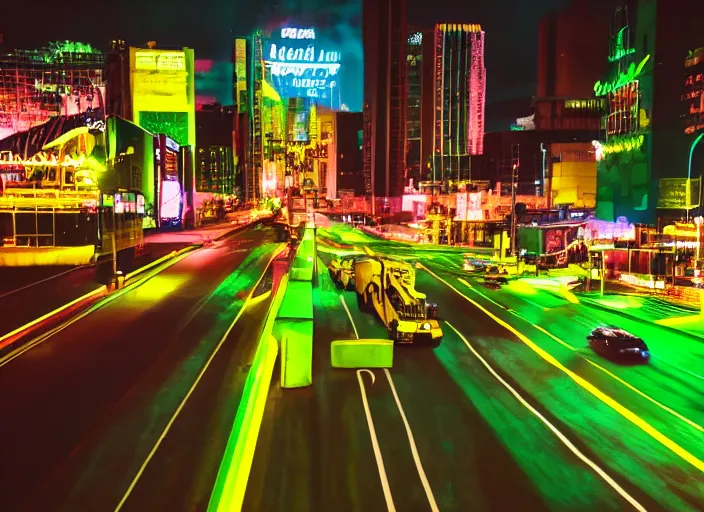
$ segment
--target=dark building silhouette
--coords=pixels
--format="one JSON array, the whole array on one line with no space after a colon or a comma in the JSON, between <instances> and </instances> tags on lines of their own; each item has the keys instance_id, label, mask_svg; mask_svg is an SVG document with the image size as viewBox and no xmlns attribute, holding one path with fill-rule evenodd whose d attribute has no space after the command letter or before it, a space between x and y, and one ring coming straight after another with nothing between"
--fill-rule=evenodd
<instances>
[{"instance_id":1,"label":"dark building silhouette","mask_svg":"<svg viewBox=\"0 0 704 512\"><path fill-rule=\"evenodd\" d=\"M593 84L607 71L607 63L603 56L607 53L609 41L609 15L611 11L610 2L601 0L575 0L568 8L544 17L539 24L538 35L537 91L533 102L535 115L534 122L536 130L589 130L597 132L605 109L604 98L594 98Z\"/></svg>"},{"instance_id":2,"label":"dark building silhouette","mask_svg":"<svg viewBox=\"0 0 704 512\"><path fill-rule=\"evenodd\" d=\"M235 107L224 107L218 104L204 105L202 110L196 111L196 126L197 148L195 160L196 176L196 191L201 192L208 192L229 195L234 193L236 185L242 185L236 182L235 162L233 152L233 142L235 115Z\"/></svg>"},{"instance_id":3,"label":"dark building silhouette","mask_svg":"<svg viewBox=\"0 0 704 512\"><path fill-rule=\"evenodd\" d=\"M407 29L405 0L363 0L364 87L364 193L383 197L403 195L406 164L406 63Z\"/></svg>"}]
</instances>

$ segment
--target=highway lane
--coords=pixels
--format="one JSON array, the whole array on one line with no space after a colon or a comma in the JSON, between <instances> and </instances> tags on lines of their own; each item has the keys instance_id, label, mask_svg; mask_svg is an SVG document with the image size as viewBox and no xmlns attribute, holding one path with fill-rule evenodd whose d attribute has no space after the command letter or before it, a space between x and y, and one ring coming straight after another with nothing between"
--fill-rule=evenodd
<instances>
[{"instance_id":1,"label":"highway lane","mask_svg":"<svg viewBox=\"0 0 704 512\"><path fill-rule=\"evenodd\" d=\"M701 471L693 466L701 461L702 440L700 431L680 419L590 363L591 353L583 349L571 350L559 344L546 331L552 331L550 321L541 331L515 314L534 313L560 301L545 293L528 299L534 305L525 304L514 297L512 302L496 297L481 285L462 289L491 313L534 342L536 346L569 370L587 379L587 386L593 384L596 388L635 412L635 421L646 420L645 428L654 426L657 432L649 434L588 392L518 339L516 335L498 324L485 313L462 298L449 288L423 272L419 272L418 289L427 293L430 300L439 303L441 313L490 361L520 389L524 390L563 423L573 437L583 442L609 472L625 482L624 486L646 491L643 501L655 500L658 508L665 507L671 510L689 510L702 502L704 491L699 478ZM699 386L680 385L660 377L660 373L669 372L672 368L657 368L657 357L654 366L622 367L614 364L606 368L618 377L628 371L649 373L653 388L661 381L664 389L654 396L682 409L682 414L691 413L696 421L701 413ZM590 314L592 308L569 305L575 309L555 310L552 317L562 330L573 338L580 321L603 322L604 318ZM696 365L702 344L686 345L682 353L677 350L670 344L668 356L677 354L681 361ZM696 457L688 462L673 453L672 440ZM444 276L455 286L463 287L458 279L459 273L451 271ZM673 333L662 330L660 339L654 345L669 343ZM399 254L398 248L377 244L376 249L395 255ZM431 266L438 263L424 254L416 254L416 258ZM441 272L454 267L443 260L437 271ZM467 348L453 354L448 360L459 360ZM436 353L452 345L444 343ZM655 438L662 433L665 440ZM683 379L681 371L675 378ZM688 348L695 352L693 358Z\"/></svg>"},{"instance_id":2,"label":"highway lane","mask_svg":"<svg viewBox=\"0 0 704 512\"><path fill-rule=\"evenodd\" d=\"M464 279L468 286L456 278L457 274L447 273L435 268L439 275L498 315L521 329L539 330L534 337L541 347L605 392L614 397L700 458L704 458L704 410L700 407L704 396L701 386L704 363L704 343L688 336L675 333L654 324L648 325L588 305L570 303L558 294L534 288L520 282L515 282L496 290L487 289L476 279ZM642 365L619 364L598 356L587 347L586 336L595 326L616 324L646 339L654 355L649 364ZM516 323L516 316L525 321Z\"/></svg>"},{"instance_id":3,"label":"highway lane","mask_svg":"<svg viewBox=\"0 0 704 512\"><path fill-rule=\"evenodd\" d=\"M638 493L644 493L660 507L669 510L690 510L703 500L704 490L699 476L701 472L570 378L567 374L550 364L513 333L502 327L477 307L462 299L453 291L425 272L419 272L417 287L439 304L441 316L459 330L479 352L565 426L575 438L584 444L608 473L624 482L624 486L638 489ZM567 350L543 333L501 307L486 301L479 304L504 321L563 365L606 393L620 404L635 412L637 417L645 420L668 435L680 442L689 450L697 450L696 436L689 425L679 426L671 416L663 423L654 421L668 414L625 387L606 387L602 372L594 368L576 354ZM453 354L457 359L463 355L461 350Z\"/></svg>"},{"instance_id":4,"label":"highway lane","mask_svg":"<svg viewBox=\"0 0 704 512\"><path fill-rule=\"evenodd\" d=\"M194 253L154 277L124 293L7 364L0 363L0 408L6 421L0 422L0 436L7 441L0 462L0 510L111 510L117 506L230 325L237 316L277 245L269 242L275 237L272 228L256 227ZM201 440L188 440L197 445L209 434L221 432L222 425L231 426L236 404L219 412L212 409L238 393L233 389L217 394L193 392L190 407L213 411L211 416L195 433ZM194 450L186 461L195 463L154 478L147 469L145 481L174 490L171 478L183 480L183 471L191 471L194 485L202 462L214 479L216 451L226 444L228 431L196 459ZM262 315L260 311L241 317L243 323L233 328L230 344L257 343L251 335ZM235 371L241 362L226 357L212 364L202 379L225 379L223 372ZM182 451L172 445L154 458L156 469L178 464ZM184 407L183 418L173 423L177 439L183 440L196 412ZM200 491L182 484L180 496L202 503L208 485L202 484ZM233 355L249 353L247 347L230 347L223 353ZM191 504L184 500L178 509L191 509ZM161 456L173 455L167 464ZM211 382L205 388L213 390L216 386ZM142 491L137 484L135 497Z\"/></svg>"},{"instance_id":5,"label":"highway lane","mask_svg":"<svg viewBox=\"0 0 704 512\"><path fill-rule=\"evenodd\" d=\"M320 288L316 289L314 387L298 390L281 390L277 382L273 384L245 501L245 510L380 510L386 508L380 475L384 474L397 510L428 510L432 501L441 510L502 509L622 509L626 503L620 496L568 449L543 422L496 381L477 358L468 355L462 341L450 332L436 351L406 347L396 349L394 367L387 376L383 370L373 370L374 383L367 372L362 375L385 471L381 472L376 463L356 371L330 369L329 344L331 340L355 338L355 330L363 337L386 337L386 331L372 315L359 312L354 293L335 290L321 263ZM407 434L402 415L406 416L413 440ZM342 296L351 314L346 323ZM418 460L414 460L410 446L417 448ZM422 475L428 480L424 487Z\"/></svg>"}]
</instances>

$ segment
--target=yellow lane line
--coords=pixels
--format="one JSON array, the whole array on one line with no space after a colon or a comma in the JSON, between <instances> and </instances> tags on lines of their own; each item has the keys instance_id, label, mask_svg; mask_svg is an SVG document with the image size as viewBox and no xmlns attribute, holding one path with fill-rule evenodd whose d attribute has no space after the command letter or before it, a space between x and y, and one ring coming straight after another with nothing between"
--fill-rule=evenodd
<instances>
[{"instance_id":1,"label":"yellow lane line","mask_svg":"<svg viewBox=\"0 0 704 512\"><path fill-rule=\"evenodd\" d=\"M544 360L565 374L581 387L635 425L678 456L704 473L704 462L689 452L674 441L667 437L646 421L597 388L589 382L563 365L547 352L541 348L537 344L521 333L508 323L492 313L477 302L463 294L456 288L430 270L424 267L426 271L484 313L497 323L512 333Z\"/></svg>"},{"instance_id":2,"label":"yellow lane line","mask_svg":"<svg viewBox=\"0 0 704 512\"><path fill-rule=\"evenodd\" d=\"M445 322L460 338L467 347L489 372L498 381L527 409L543 423L574 455L588 466L595 472L605 481L621 496L635 508L641 512L645 512L645 508L600 467L580 451L565 435L537 410L526 401L521 394L500 376L494 369L479 353L470 343L464 335L449 322Z\"/></svg>"}]
</instances>

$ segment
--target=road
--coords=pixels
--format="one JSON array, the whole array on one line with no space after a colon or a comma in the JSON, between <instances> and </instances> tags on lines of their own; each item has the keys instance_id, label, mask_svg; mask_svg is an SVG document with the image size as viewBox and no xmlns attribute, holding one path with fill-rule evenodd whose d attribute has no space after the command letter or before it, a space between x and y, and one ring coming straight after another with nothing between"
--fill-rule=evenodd
<instances>
[{"instance_id":1,"label":"road","mask_svg":"<svg viewBox=\"0 0 704 512\"><path fill-rule=\"evenodd\" d=\"M252 301L249 297L277 246L272 228L257 226L195 252L137 286L119 292L87 314L78 316L29 350L0 359L0 408L3 412L0 435L6 441L0 461L0 510L116 510L119 504L122 510L201 510L207 504L232 424L268 305L268 294Z\"/></svg>"},{"instance_id":2,"label":"road","mask_svg":"<svg viewBox=\"0 0 704 512\"><path fill-rule=\"evenodd\" d=\"M328 240L339 249L349 237L349 247L418 260L427 270L417 271L417 288L438 304L445 336L438 350L396 348L393 370L331 370L328 345L335 339L386 337L386 331L374 317L358 310L354 293L336 290L323 268L328 258L323 250L315 307L314 386L302 390L281 390L278 382L273 382L245 500L245 510L385 510L391 500L397 510L624 510L697 510L704 501L704 449L701 370L704 366L704 342L658 327L627 320L617 314L571 302L552 292L512 285L494 292L458 270L456 251L423 250L358 236L332 236L323 232L320 247ZM620 366L601 360L586 349L585 334L601 323L616 323L646 338L654 355L650 365ZM364 406L363 395L367 397L374 435ZM373 440L379 444L380 457L375 456Z\"/></svg>"}]
</instances>

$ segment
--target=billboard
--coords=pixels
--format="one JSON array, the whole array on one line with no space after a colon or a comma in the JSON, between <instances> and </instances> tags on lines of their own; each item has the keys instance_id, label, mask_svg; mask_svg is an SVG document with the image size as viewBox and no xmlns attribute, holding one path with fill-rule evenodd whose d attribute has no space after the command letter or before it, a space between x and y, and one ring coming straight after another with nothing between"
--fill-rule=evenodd
<instances>
[{"instance_id":1,"label":"billboard","mask_svg":"<svg viewBox=\"0 0 704 512\"><path fill-rule=\"evenodd\" d=\"M684 92L682 98L685 110L683 114L685 123L684 130L686 134L693 134L704 130L704 48L700 48L691 52L685 61Z\"/></svg>"},{"instance_id":2,"label":"billboard","mask_svg":"<svg viewBox=\"0 0 704 512\"><path fill-rule=\"evenodd\" d=\"M297 98L309 98L316 104L337 110L361 111L363 102L363 59L361 25L361 0L344 0L340 2L328 2L317 0L317 6L307 15L295 17L274 25L263 39L263 56L267 78L282 99Z\"/></svg>"},{"instance_id":3,"label":"billboard","mask_svg":"<svg viewBox=\"0 0 704 512\"><path fill-rule=\"evenodd\" d=\"M136 48L130 47L130 65L134 122L154 134L166 134L181 145L189 145L195 148L195 75L193 50L186 48L182 50L167 50Z\"/></svg>"},{"instance_id":4,"label":"billboard","mask_svg":"<svg viewBox=\"0 0 704 512\"><path fill-rule=\"evenodd\" d=\"M699 206L700 184L700 179L674 178L667 178L659 180L657 208L664 209L691 209Z\"/></svg>"},{"instance_id":5,"label":"billboard","mask_svg":"<svg viewBox=\"0 0 704 512\"><path fill-rule=\"evenodd\" d=\"M247 40L245 39L239 38L235 40L234 63L235 81L235 100L238 105L247 105L247 100L246 96L247 90Z\"/></svg>"}]
</instances>

